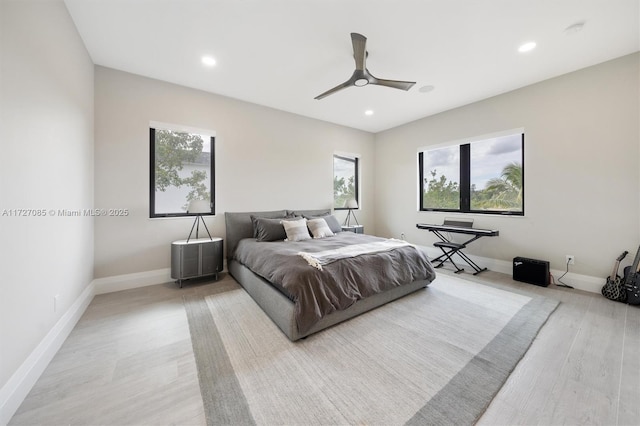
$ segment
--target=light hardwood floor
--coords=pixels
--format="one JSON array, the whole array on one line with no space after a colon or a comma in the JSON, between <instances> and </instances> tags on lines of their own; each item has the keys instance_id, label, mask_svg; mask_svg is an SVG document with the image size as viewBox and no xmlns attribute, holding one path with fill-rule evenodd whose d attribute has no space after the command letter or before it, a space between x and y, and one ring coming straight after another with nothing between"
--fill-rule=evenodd
<instances>
[{"instance_id":1,"label":"light hardwood floor","mask_svg":"<svg viewBox=\"0 0 640 426\"><path fill-rule=\"evenodd\" d=\"M205 422L187 321L181 297L188 294L209 294L221 291L232 278L224 274L219 282L200 282L181 289L170 283L96 296L79 322L9 424L100 424L127 425L134 424L199 425ZM609 301L599 295L552 286L544 288L512 281L509 276L488 271L477 278L464 273L459 278L489 281L560 300L561 304L551 316L524 357L479 421L481 425L537 424L542 425L568 424L629 425L640 424L640 308Z\"/></svg>"}]
</instances>

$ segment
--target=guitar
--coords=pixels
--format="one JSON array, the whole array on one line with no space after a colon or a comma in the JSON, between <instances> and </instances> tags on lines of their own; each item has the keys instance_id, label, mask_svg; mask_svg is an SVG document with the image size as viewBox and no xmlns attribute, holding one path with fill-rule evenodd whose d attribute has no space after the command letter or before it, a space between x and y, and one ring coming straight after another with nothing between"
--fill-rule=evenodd
<instances>
[{"instance_id":1,"label":"guitar","mask_svg":"<svg viewBox=\"0 0 640 426\"><path fill-rule=\"evenodd\" d=\"M627 293L626 289L623 285L623 279L618 273L620 262L625 258L629 251L625 251L615 260L610 276L606 280L605 284L601 290L602 295L611 300L625 302L627 298Z\"/></svg>"},{"instance_id":2,"label":"guitar","mask_svg":"<svg viewBox=\"0 0 640 426\"><path fill-rule=\"evenodd\" d=\"M640 305L640 269L639 271L640 263L640 247L637 252L632 265L624 268L624 285L627 295L626 303L633 305Z\"/></svg>"}]
</instances>

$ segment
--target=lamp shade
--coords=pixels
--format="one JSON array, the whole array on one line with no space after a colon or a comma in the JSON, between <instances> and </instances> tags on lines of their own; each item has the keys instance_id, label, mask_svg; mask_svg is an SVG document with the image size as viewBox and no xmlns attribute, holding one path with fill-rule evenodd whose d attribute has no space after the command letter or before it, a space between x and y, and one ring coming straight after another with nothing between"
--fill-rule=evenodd
<instances>
[{"instance_id":1,"label":"lamp shade","mask_svg":"<svg viewBox=\"0 0 640 426\"><path fill-rule=\"evenodd\" d=\"M352 198L352 199L347 200L345 204L345 207L349 209L356 209L358 208L358 204L356 200Z\"/></svg>"},{"instance_id":2,"label":"lamp shade","mask_svg":"<svg viewBox=\"0 0 640 426\"><path fill-rule=\"evenodd\" d=\"M188 207L187 212L191 214L196 214L211 213L211 208L209 200L190 200Z\"/></svg>"}]
</instances>

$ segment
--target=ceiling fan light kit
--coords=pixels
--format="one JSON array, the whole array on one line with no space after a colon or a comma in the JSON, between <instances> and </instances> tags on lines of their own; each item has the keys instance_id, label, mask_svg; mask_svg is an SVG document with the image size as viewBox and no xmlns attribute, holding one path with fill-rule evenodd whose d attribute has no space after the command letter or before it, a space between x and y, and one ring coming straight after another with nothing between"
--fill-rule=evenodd
<instances>
[{"instance_id":1,"label":"ceiling fan light kit","mask_svg":"<svg viewBox=\"0 0 640 426\"><path fill-rule=\"evenodd\" d=\"M338 91L352 86L361 87L371 84L399 89L407 91L417 82L379 79L373 76L366 67L366 60L367 56L366 47L366 37L357 33L351 33L352 42L356 67L350 79L343 83L315 97L315 99L322 99Z\"/></svg>"}]
</instances>

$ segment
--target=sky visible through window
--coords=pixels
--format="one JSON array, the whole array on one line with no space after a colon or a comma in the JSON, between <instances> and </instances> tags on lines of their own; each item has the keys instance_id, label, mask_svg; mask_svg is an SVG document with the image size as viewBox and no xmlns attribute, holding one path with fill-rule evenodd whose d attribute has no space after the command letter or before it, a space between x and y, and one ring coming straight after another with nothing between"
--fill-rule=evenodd
<instances>
[{"instance_id":1,"label":"sky visible through window","mask_svg":"<svg viewBox=\"0 0 640 426\"><path fill-rule=\"evenodd\" d=\"M205 135L198 135L203 141L203 152L210 153L211 151L211 139L209 136Z\"/></svg>"},{"instance_id":2,"label":"sky visible through window","mask_svg":"<svg viewBox=\"0 0 640 426\"><path fill-rule=\"evenodd\" d=\"M354 164L352 161L348 161L335 157L334 158L334 175L339 178L344 178L346 181L350 177L354 175Z\"/></svg>"},{"instance_id":3,"label":"sky visible through window","mask_svg":"<svg viewBox=\"0 0 640 426\"><path fill-rule=\"evenodd\" d=\"M513 163L521 164L522 160L522 134L515 134L506 136L497 137L471 143L471 181L478 191L484 189L489 180L500 177L504 166ZM424 176L431 178L431 171L436 171L435 179L439 179L443 175L450 181L459 183L459 145L452 146L428 151L424 158Z\"/></svg>"},{"instance_id":4,"label":"sky visible through window","mask_svg":"<svg viewBox=\"0 0 640 426\"><path fill-rule=\"evenodd\" d=\"M342 208L349 199L357 198L357 192L358 178L356 175L356 165L357 159L354 157L343 157L338 155L334 155L334 208Z\"/></svg>"}]
</instances>

